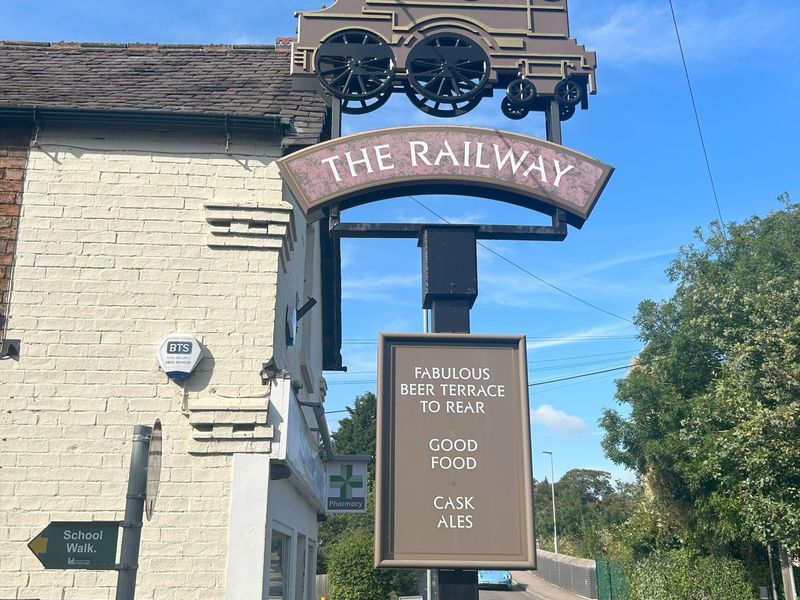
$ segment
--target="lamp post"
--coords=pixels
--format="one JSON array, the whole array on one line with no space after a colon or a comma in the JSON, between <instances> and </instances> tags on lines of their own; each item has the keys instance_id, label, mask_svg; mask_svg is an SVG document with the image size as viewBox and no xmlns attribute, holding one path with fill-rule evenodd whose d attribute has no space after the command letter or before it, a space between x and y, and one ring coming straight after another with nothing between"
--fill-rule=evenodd
<instances>
[{"instance_id":1,"label":"lamp post","mask_svg":"<svg viewBox=\"0 0 800 600\"><path fill-rule=\"evenodd\" d=\"M556 514L555 500L554 483L553 453L551 450L550 450L541 452L544 454L548 454L550 456L551 470L551 487L552 509L553 516L554 538L554 550L557 555L558 553L558 539L557 535Z\"/></svg>"}]
</instances>

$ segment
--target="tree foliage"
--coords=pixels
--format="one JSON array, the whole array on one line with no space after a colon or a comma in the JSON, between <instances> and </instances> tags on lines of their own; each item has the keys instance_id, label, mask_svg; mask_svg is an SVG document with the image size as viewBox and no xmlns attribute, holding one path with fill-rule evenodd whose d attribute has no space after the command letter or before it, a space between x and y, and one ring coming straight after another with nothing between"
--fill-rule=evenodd
<instances>
[{"instance_id":1,"label":"tree foliage","mask_svg":"<svg viewBox=\"0 0 800 600\"><path fill-rule=\"evenodd\" d=\"M631 600L753 600L755 592L741 563L727 558L698 556L686 550L676 550L668 552L659 552L641 561L628 571L629 593Z\"/></svg>"},{"instance_id":2,"label":"tree foliage","mask_svg":"<svg viewBox=\"0 0 800 600\"><path fill-rule=\"evenodd\" d=\"M376 447L376 421L377 401L375 396L372 392L368 391L361 395L356 397L353 407L347 407L348 416L340 420L338 430L331 435L334 451L339 454L348 454L375 455Z\"/></svg>"},{"instance_id":3,"label":"tree foliage","mask_svg":"<svg viewBox=\"0 0 800 600\"><path fill-rule=\"evenodd\" d=\"M637 485L620 482L613 482L608 472L588 469L571 469L555 485L559 550L568 554L589 558L607 555L617 527L629 518L638 489ZM537 537L542 548L553 549L552 498L550 483L546 480L535 483Z\"/></svg>"},{"instance_id":4,"label":"tree foliage","mask_svg":"<svg viewBox=\"0 0 800 600\"><path fill-rule=\"evenodd\" d=\"M354 528L345 532L329 551L329 577L332 598L336 600L385 600L392 592L403 593L408 589L410 573L377 569L373 569L373 553L374 545L372 533L362 528Z\"/></svg>"},{"instance_id":5,"label":"tree foliage","mask_svg":"<svg viewBox=\"0 0 800 600\"><path fill-rule=\"evenodd\" d=\"M789 547L800 547L800 463L797 450L800 430L800 205L788 205L784 210L729 226L727 235L716 225L694 244L684 248L667 273L676 286L675 294L666 302L643 301L635 320L645 347L625 379L618 382L616 398L631 409L629 416L609 409L600 421L606 432L602 445L611 459L638 472L647 482L651 496L647 505L671 530L657 542L658 531L651 531L654 543L692 546L710 551L778 541Z\"/></svg>"}]
</instances>

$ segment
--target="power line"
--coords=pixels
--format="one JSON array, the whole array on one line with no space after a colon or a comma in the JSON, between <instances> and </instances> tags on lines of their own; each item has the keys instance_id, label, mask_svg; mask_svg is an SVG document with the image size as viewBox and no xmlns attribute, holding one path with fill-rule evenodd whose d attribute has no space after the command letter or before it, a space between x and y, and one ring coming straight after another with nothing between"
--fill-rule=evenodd
<instances>
[{"instance_id":1,"label":"power line","mask_svg":"<svg viewBox=\"0 0 800 600\"><path fill-rule=\"evenodd\" d=\"M585 381L573 381L573 382L564 384L559 386L552 387L548 387L546 390L542 390L541 393L547 393L567 388L572 387L586 383ZM607 378L613 375L613 373L605 373L607 374L602 374L592 377L590 381L599 381Z\"/></svg>"},{"instance_id":2,"label":"power line","mask_svg":"<svg viewBox=\"0 0 800 600\"><path fill-rule=\"evenodd\" d=\"M588 335L586 336L565 336L543 337L534 337L526 336L529 342L546 342L569 341L607 341L620 340L635 339L639 336L633 335L620 335L594 336ZM379 342L373 339L345 339L341 341L343 345L375 345Z\"/></svg>"},{"instance_id":3,"label":"power line","mask_svg":"<svg viewBox=\"0 0 800 600\"><path fill-rule=\"evenodd\" d=\"M613 372L625 369L629 369L636 366L643 367L652 365L654 363L677 358L673 356L662 356L649 359L647 363L639 362L606 369L599 370L562 377L529 383L527 387L533 387L566 381L574 380ZM358 380L360 381L347 382L343 381L337 382L329 382L329 385L344 384L342 385L359 384L374 384L377 380Z\"/></svg>"},{"instance_id":4,"label":"power line","mask_svg":"<svg viewBox=\"0 0 800 600\"><path fill-rule=\"evenodd\" d=\"M684 70L694 114L704 157L711 186L720 222L723 237L727 240L727 234L724 220L722 214L711 166L697 107L687 63L674 8L672 0L668 0Z\"/></svg>"},{"instance_id":5,"label":"power line","mask_svg":"<svg viewBox=\"0 0 800 600\"><path fill-rule=\"evenodd\" d=\"M541 283L554 289L581 303L615 318L622 320L629 323L633 323L632 320L598 306L562 288L542 278L515 262L494 250L478 240L477 244L494 255L528 275ZM412 200L444 222L450 224L448 220L413 196L407 196Z\"/></svg>"},{"instance_id":6,"label":"power line","mask_svg":"<svg viewBox=\"0 0 800 600\"><path fill-rule=\"evenodd\" d=\"M614 356L625 354L629 354L633 352L639 352L641 348L637 348L629 350L595 354L571 356L567 357L548 359L541 359L528 361L528 364L533 364L557 362L559 361L601 357Z\"/></svg>"},{"instance_id":7,"label":"power line","mask_svg":"<svg viewBox=\"0 0 800 600\"><path fill-rule=\"evenodd\" d=\"M529 383L527 387L532 387L587 377L631 368L635 364L627 364L627 365L606 369L547 380ZM329 382L329 385L352 385L359 384L363 385L376 383L376 380L359 380L357 381L347 381Z\"/></svg>"},{"instance_id":8,"label":"power line","mask_svg":"<svg viewBox=\"0 0 800 600\"><path fill-rule=\"evenodd\" d=\"M677 358L672 356L662 356L649 359L647 362L635 362L627 365L580 374L531 383L527 387L531 387L571 380L597 375L609 373L620 370L632 368L636 366L641 367L645 367L650 366L654 363Z\"/></svg>"},{"instance_id":9,"label":"power line","mask_svg":"<svg viewBox=\"0 0 800 600\"><path fill-rule=\"evenodd\" d=\"M639 348L630 350L610 353L565 357L554 359L548 359L536 361L528 361L529 372L534 371L538 372L568 369L577 367L597 365L605 364L618 361L620 356L626 355L630 355L639 351ZM346 377L350 375L374 375L375 371L375 370L337 372L332 372L327 377ZM592 358L595 357L610 357L597 360L578 362L566 362L586 358ZM559 361L565 364L551 364Z\"/></svg>"},{"instance_id":10,"label":"power line","mask_svg":"<svg viewBox=\"0 0 800 600\"><path fill-rule=\"evenodd\" d=\"M621 359L618 355L617 357L604 359L600 360L579 362L575 362L558 365L538 366L534 367L529 365L529 373L533 372L538 373L571 369L582 367L592 367L617 362Z\"/></svg>"},{"instance_id":11,"label":"power line","mask_svg":"<svg viewBox=\"0 0 800 600\"><path fill-rule=\"evenodd\" d=\"M558 378L537 382L529 383L527 387L532 387L576 379L617 371L630 368L634 366L634 364L629 364L627 365L601 370L580 374Z\"/></svg>"}]
</instances>

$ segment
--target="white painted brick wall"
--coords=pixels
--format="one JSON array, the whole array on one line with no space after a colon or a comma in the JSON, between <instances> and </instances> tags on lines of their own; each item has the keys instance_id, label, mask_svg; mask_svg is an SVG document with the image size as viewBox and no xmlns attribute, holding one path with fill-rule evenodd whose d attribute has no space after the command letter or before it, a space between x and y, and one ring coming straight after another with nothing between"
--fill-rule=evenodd
<instances>
[{"instance_id":1,"label":"white painted brick wall","mask_svg":"<svg viewBox=\"0 0 800 600\"><path fill-rule=\"evenodd\" d=\"M303 296L305 224L298 220L298 238L286 274L279 268L279 249L249 251L210 248L203 203L257 203L286 209L277 167L278 140L233 140L232 156L225 156L224 139L184 134L135 134L118 131L58 131L43 132L40 148L33 149L27 174L7 337L22 339L20 361L0 361L0 598L112 599L115 572L45 571L25 544L51 520L109 520L122 519L132 425L161 419L164 429L162 483L154 519L143 527L137 599L223 598L232 456L194 456L187 453L193 430L182 410L183 390L160 373L154 353L162 336L175 331L194 333L210 353L185 387L190 400L264 394L258 371L273 352L275 332L283 333L282 309L275 320L276 287L280 277L281 305L297 291ZM308 316L304 326L319 328L316 316ZM319 374L319 357L315 349L315 371ZM299 358L287 359L294 368Z\"/></svg>"}]
</instances>

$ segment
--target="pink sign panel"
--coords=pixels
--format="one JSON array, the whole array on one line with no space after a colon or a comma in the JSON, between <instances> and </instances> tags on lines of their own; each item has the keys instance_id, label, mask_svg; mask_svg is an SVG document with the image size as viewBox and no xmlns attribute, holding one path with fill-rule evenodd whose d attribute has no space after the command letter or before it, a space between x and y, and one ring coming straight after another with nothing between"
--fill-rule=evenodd
<instances>
[{"instance_id":1,"label":"pink sign panel","mask_svg":"<svg viewBox=\"0 0 800 600\"><path fill-rule=\"evenodd\" d=\"M279 160L277 165L304 213L311 218L319 218L324 208L336 204L352 206L380 199L414 193L448 193L500 199L548 213L558 208L566 211L572 224L579 226L587 219L613 171L612 167L571 149L532 137L493 129L461 126L411 126L365 132L317 144Z\"/></svg>"}]
</instances>

